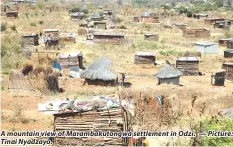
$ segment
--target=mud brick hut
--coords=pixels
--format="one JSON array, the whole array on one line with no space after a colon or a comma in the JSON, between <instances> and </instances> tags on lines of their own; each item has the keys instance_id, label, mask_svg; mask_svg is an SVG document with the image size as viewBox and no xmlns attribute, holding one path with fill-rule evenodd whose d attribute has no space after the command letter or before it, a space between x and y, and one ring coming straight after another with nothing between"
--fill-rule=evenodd
<instances>
[{"instance_id":1,"label":"mud brick hut","mask_svg":"<svg viewBox=\"0 0 233 147\"><path fill-rule=\"evenodd\" d=\"M198 42L194 43L194 45L196 49L197 52L200 52L204 54L217 54L218 52L218 45L216 43L212 42Z\"/></svg>"},{"instance_id":2,"label":"mud brick hut","mask_svg":"<svg viewBox=\"0 0 233 147\"><path fill-rule=\"evenodd\" d=\"M68 133L68 131L77 132L92 132L90 131L97 132L113 132L111 133L118 132L125 132L129 131L128 118L128 114L126 110L122 107L118 107L116 108L109 108L102 110L92 110L80 113L81 112L66 112L54 114L54 131L58 132L60 131L64 131ZM128 144L128 138L112 137L60 137L56 137L55 140L54 144L58 146L96 146L102 144L100 145L109 146L127 146Z\"/></svg>"},{"instance_id":3,"label":"mud brick hut","mask_svg":"<svg viewBox=\"0 0 233 147\"><path fill-rule=\"evenodd\" d=\"M216 21L214 24L214 28L221 28L225 30L230 30L231 25L231 21L230 21L224 20L226 21Z\"/></svg>"},{"instance_id":4,"label":"mud brick hut","mask_svg":"<svg viewBox=\"0 0 233 147\"><path fill-rule=\"evenodd\" d=\"M208 14L194 14L193 17L197 19L203 18L207 18L208 16Z\"/></svg>"},{"instance_id":5,"label":"mud brick hut","mask_svg":"<svg viewBox=\"0 0 233 147\"><path fill-rule=\"evenodd\" d=\"M141 15L140 20L141 22L148 23L159 23L160 22L159 17L159 16L154 15L156 14L151 14L147 12L145 12Z\"/></svg>"},{"instance_id":6,"label":"mud brick hut","mask_svg":"<svg viewBox=\"0 0 233 147\"><path fill-rule=\"evenodd\" d=\"M225 50L224 53L224 58L233 58L233 49L228 49L230 50Z\"/></svg>"},{"instance_id":7,"label":"mud brick hut","mask_svg":"<svg viewBox=\"0 0 233 147\"><path fill-rule=\"evenodd\" d=\"M84 13L78 12L73 12L75 13L70 13L71 20L81 20L87 18L87 17Z\"/></svg>"},{"instance_id":8,"label":"mud brick hut","mask_svg":"<svg viewBox=\"0 0 233 147\"><path fill-rule=\"evenodd\" d=\"M6 12L6 16L12 18L18 18L18 11L8 11L10 12Z\"/></svg>"},{"instance_id":9,"label":"mud brick hut","mask_svg":"<svg viewBox=\"0 0 233 147\"><path fill-rule=\"evenodd\" d=\"M138 17L134 17L133 20L133 22L140 22L140 18Z\"/></svg>"},{"instance_id":10,"label":"mud brick hut","mask_svg":"<svg viewBox=\"0 0 233 147\"><path fill-rule=\"evenodd\" d=\"M227 43L227 48L229 49L233 49L233 38L231 41L230 39Z\"/></svg>"},{"instance_id":11,"label":"mud brick hut","mask_svg":"<svg viewBox=\"0 0 233 147\"><path fill-rule=\"evenodd\" d=\"M179 29L183 30L186 29L187 25L188 24L180 23L176 23L175 26Z\"/></svg>"},{"instance_id":12,"label":"mud brick hut","mask_svg":"<svg viewBox=\"0 0 233 147\"><path fill-rule=\"evenodd\" d=\"M205 24L213 24L217 21L224 21L226 19L222 18L206 18L208 19L204 19Z\"/></svg>"},{"instance_id":13,"label":"mud brick hut","mask_svg":"<svg viewBox=\"0 0 233 147\"><path fill-rule=\"evenodd\" d=\"M23 45L26 46L35 46L39 45L39 35L37 34L29 34L27 35L23 35L22 37Z\"/></svg>"},{"instance_id":14,"label":"mud brick hut","mask_svg":"<svg viewBox=\"0 0 233 147\"><path fill-rule=\"evenodd\" d=\"M146 52L136 52L134 59L134 64L155 64L156 58L154 53Z\"/></svg>"},{"instance_id":15,"label":"mud brick hut","mask_svg":"<svg viewBox=\"0 0 233 147\"><path fill-rule=\"evenodd\" d=\"M60 64L62 68L64 68L77 67L77 65L80 69L84 69L83 64L83 54L80 52L69 52L67 53L60 53L56 58Z\"/></svg>"},{"instance_id":16,"label":"mud brick hut","mask_svg":"<svg viewBox=\"0 0 233 147\"><path fill-rule=\"evenodd\" d=\"M144 34L144 39L146 40L155 41L159 41L159 34Z\"/></svg>"},{"instance_id":17,"label":"mud brick hut","mask_svg":"<svg viewBox=\"0 0 233 147\"><path fill-rule=\"evenodd\" d=\"M227 47L229 41L233 40L233 38L224 38L226 39L221 39L219 40L219 44L220 46Z\"/></svg>"},{"instance_id":18,"label":"mud brick hut","mask_svg":"<svg viewBox=\"0 0 233 147\"><path fill-rule=\"evenodd\" d=\"M232 81L233 81L233 63L223 63L222 68L223 69L226 71L226 79Z\"/></svg>"},{"instance_id":19,"label":"mud brick hut","mask_svg":"<svg viewBox=\"0 0 233 147\"><path fill-rule=\"evenodd\" d=\"M109 68L111 64L111 61L106 57L102 57L98 59L95 62L88 66L88 68L83 71L80 75L80 77L85 79L85 82L89 85L93 85L110 86L116 86L117 82L117 75L111 71L110 70Z\"/></svg>"},{"instance_id":20,"label":"mud brick hut","mask_svg":"<svg viewBox=\"0 0 233 147\"><path fill-rule=\"evenodd\" d=\"M199 65L200 59L197 57L179 57L181 58L177 58L176 61L176 68L180 70L185 76L197 76L199 73Z\"/></svg>"},{"instance_id":21,"label":"mud brick hut","mask_svg":"<svg viewBox=\"0 0 233 147\"><path fill-rule=\"evenodd\" d=\"M95 31L94 36L93 38L94 42L99 43L106 43L117 44L121 44L124 39L124 35L119 33L111 32L96 32Z\"/></svg>"},{"instance_id":22,"label":"mud brick hut","mask_svg":"<svg viewBox=\"0 0 233 147\"><path fill-rule=\"evenodd\" d=\"M103 22L99 21L95 21L97 22L93 22L95 30L96 29L107 29L106 24L106 22L101 21Z\"/></svg>"},{"instance_id":23,"label":"mud brick hut","mask_svg":"<svg viewBox=\"0 0 233 147\"><path fill-rule=\"evenodd\" d=\"M183 35L184 37L195 38L209 38L210 36L210 30L208 29L184 29L183 31Z\"/></svg>"},{"instance_id":24,"label":"mud brick hut","mask_svg":"<svg viewBox=\"0 0 233 147\"><path fill-rule=\"evenodd\" d=\"M225 80L225 72L226 74L225 70L221 70L223 71L217 71L219 72L212 73L211 78L211 84L215 86L224 86Z\"/></svg>"},{"instance_id":25,"label":"mud brick hut","mask_svg":"<svg viewBox=\"0 0 233 147\"><path fill-rule=\"evenodd\" d=\"M165 65L161 70L160 69L156 75L156 78L158 78L158 85L163 84L179 85L180 80L180 76L184 75L183 74L180 70L175 68L174 66L170 65Z\"/></svg>"},{"instance_id":26,"label":"mud brick hut","mask_svg":"<svg viewBox=\"0 0 233 147\"><path fill-rule=\"evenodd\" d=\"M109 16L113 15L113 11L111 10L104 10L103 12L105 16Z\"/></svg>"}]
</instances>

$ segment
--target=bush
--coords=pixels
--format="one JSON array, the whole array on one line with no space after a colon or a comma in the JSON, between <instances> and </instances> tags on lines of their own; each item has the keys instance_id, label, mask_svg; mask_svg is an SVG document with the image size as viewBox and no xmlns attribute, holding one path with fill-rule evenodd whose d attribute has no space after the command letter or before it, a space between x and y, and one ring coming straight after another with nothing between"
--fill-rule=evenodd
<instances>
[{"instance_id":1,"label":"bush","mask_svg":"<svg viewBox=\"0 0 233 147\"><path fill-rule=\"evenodd\" d=\"M17 31L16 26L14 25L10 27L12 31Z\"/></svg>"},{"instance_id":2,"label":"bush","mask_svg":"<svg viewBox=\"0 0 233 147\"><path fill-rule=\"evenodd\" d=\"M1 24L1 32L2 32L6 31L7 27L7 25L8 24L5 23Z\"/></svg>"},{"instance_id":3,"label":"bush","mask_svg":"<svg viewBox=\"0 0 233 147\"><path fill-rule=\"evenodd\" d=\"M87 9L83 9L82 12L86 14L90 13L89 12Z\"/></svg>"},{"instance_id":4,"label":"bush","mask_svg":"<svg viewBox=\"0 0 233 147\"><path fill-rule=\"evenodd\" d=\"M159 53L164 56L168 56L173 55L178 56L182 56L183 54L184 53L173 50L169 50L165 51L160 51Z\"/></svg>"},{"instance_id":5,"label":"bush","mask_svg":"<svg viewBox=\"0 0 233 147\"><path fill-rule=\"evenodd\" d=\"M36 23L32 22L31 24L30 22L30 25L36 27L37 26Z\"/></svg>"},{"instance_id":6,"label":"bush","mask_svg":"<svg viewBox=\"0 0 233 147\"><path fill-rule=\"evenodd\" d=\"M40 20L42 21L39 21L40 26L41 25L44 24L44 21Z\"/></svg>"},{"instance_id":7,"label":"bush","mask_svg":"<svg viewBox=\"0 0 233 147\"><path fill-rule=\"evenodd\" d=\"M191 13L193 12L189 11L187 13L187 17L190 18L191 18L193 14Z\"/></svg>"}]
</instances>

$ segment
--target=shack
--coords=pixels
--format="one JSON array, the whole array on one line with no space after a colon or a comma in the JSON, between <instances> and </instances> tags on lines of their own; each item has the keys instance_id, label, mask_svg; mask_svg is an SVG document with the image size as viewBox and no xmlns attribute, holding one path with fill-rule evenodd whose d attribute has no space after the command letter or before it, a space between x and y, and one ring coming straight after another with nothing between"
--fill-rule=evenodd
<instances>
[{"instance_id":1,"label":"shack","mask_svg":"<svg viewBox=\"0 0 233 147\"><path fill-rule=\"evenodd\" d=\"M103 21L104 19L105 18L101 16L97 13L93 13L89 18L90 21Z\"/></svg>"},{"instance_id":2,"label":"shack","mask_svg":"<svg viewBox=\"0 0 233 147\"><path fill-rule=\"evenodd\" d=\"M46 36L50 35L50 37L55 37L59 38L59 32L61 32L57 29L45 29L44 31L45 35L48 35Z\"/></svg>"},{"instance_id":3,"label":"shack","mask_svg":"<svg viewBox=\"0 0 233 147\"><path fill-rule=\"evenodd\" d=\"M80 69L84 69L83 64L83 54L80 52L70 52L66 53L60 53L56 58L63 69L64 68L77 67L77 65Z\"/></svg>"},{"instance_id":4,"label":"shack","mask_svg":"<svg viewBox=\"0 0 233 147\"><path fill-rule=\"evenodd\" d=\"M183 35L184 37L197 38L209 38L210 36L210 30L208 29L184 29L183 31Z\"/></svg>"},{"instance_id":5,"label":"shack","mask_svg":"<svg viewBox=\"0 0 233 147\"><path fill-rule=\"evenodd\" d=\"M233 49L233 38L231 41L230 39L227 43L227 48L229 49Z\"/></svg>"},{"instance_id":6,"label":"shack","mask_svg":"<svg viewBox=\"0 0 233 147\"><path fill-rule=\"evenodd\" d=\"M232 40L233 40L233 38L227 38L223 39L220 39L219 41L219 45L225 47L227 47L229 41Z\"/></svg>"},{"instance_id":7,"label":"shack","mask_svg":"<svg viewBox=\"0 0 233 147\"><path fill-rule=\"evenodd\" d=\"M205 21L204 22L207 24L213 24L217 21L224 21L226 19L222 18L207 18L203 20Z\"/></svg>"},{"instance_id":8,"label":"shack","mask_svg":"<svg viewBox=\"0 0 233 147\"><path fill-rule=\"evenodd\" d=\"M113 15L113 11L111 10L105 10L103 11L104 15L109 16Z\"/></svg>"},{"instance_id":9,"label":"shack","mask_svg":"<svg viewBox=\"0 0 233 147\"><path fill-rule=\"evenodd\" d=\"M228 49L230 50L225 50L224 53L224 58L233 58L233 49Z\"/></svg>"},{"instance_id":10,"label":"shack","mask_svg":"<svg viewBox=\"0 0 233 147\"><path fill-rule=\"evenodd\" d=\"M140 20L141 22L150 23L159 23L160 22L159 17L159 16L154 15L156 14L147 13L149 12L144 12L141 16Z\"/></svg>"},{"instance_id":11,"label":"shack","mask_svg":"<svg viewBox=\"0 0 233 147\"><path fill-rule=\"evenodd\" d=\"M144 34L144 39L147 40L155 41L159 41L159 34Z\"/></svg>"},{"instance_id":12,"label":"shack","mask_svg":"<svg viewBox=\"0 0 233 147\"><path fill-rule=\"evenodd\" d=\"M188 24L180 23L176 23L175 26L179 29L183 30L186 29L187 25Z\"/></svg>"},{"instance_id":13,"label":"shack","mask_svg":"<svg viewBox=\"0 0 233 147\"><path fill-rule=\"evenodd\" d=\"M60 39L59 34L59 30L57 29L46 29L44 30L44 34L46 37L50 36L50 41L49 39L46 45L46 49L49 48L53 47L54 49L59 48Z\"/></svg>"},{"instance_id":14,"label":"shack","mask_svg":"<svg viewBox=\"0 0 233 147\"><path fill-rule=\"evenodd\" d=\"M73 12L75 13L70 13L71 20L81 20L87 18L86 14L85 13L77 12Z\"/></svg>"},{"instance_id":15,"label":"shack","mask_svg":"<svg viewBox=\"0 0 233 147\"><path fill-rule=\"evenodd\" d=\"M181 58L176 58L176 68L180 70L185 76L198 76L199 74L199 66L200 58L198 57L179 57Z\"/></svg>"},{"instance_id":16,"label":"shack","mask_svg":"<svg viewBox=\"0 0 233 147\"><path fill-rule=\"evenodd\" d=\"M117 82L117 75L110 70L111 61L106 57L100 57L102 58L98 58L95 62L88 66L88 68L83 71L80 75L80 77L85 79L85 83L89 84L87 85L92 85L109 86L116 86Z\"/></svg>"},{"instance_id":17,"label":"shack","mask_svg":"<svg viewBox=\"0 0 233 147\"><path fill-rule=\"evenodd\" d=\"M231 22L232 21L228 21L227 20L223 21L216 21L214 24L214 28L221 28L225 30L230 30Z\"/></svg>"},{"instance_id":18,"label":"shack","mask_svg":"<svg viewBox=\"0 0 233 147\"><path fill-rule=\"evenodd\" d=\"M110 32L96 32L95 31L94 36L93 38L94 42L99 43L106 43L117 44L121 44L124 39L124 35L120 33Z\"/></svg>"},{"instance_id":19,"label":"shack","mask_svg":"<svg viewBox=\"0 0 233 147\"><path fill-rule=\"evenodd\" d=\"M136 52L134 59L134 64L155 64L156 60L155 54L150 52Z\"/></svg>"},{"instance_id":20,"label":"shack","mask_svg":"<svg viewBox=\"0 0 233 147\"><path fill-rule=\"evenodd\" d=\"M100 21L95 21L97 22L93 22L95 30L96 29L107 29L106 24L106 22Z\"/></svg>"},{"instance_id":21,"label":"shack","mask_svg":"<svg viewBox=\"0 0 233 147\"><path fill-rule=\"evenodd\" d=\"M23 46L35 46L39 45L39 35L37 34L26 34L28 35L23 35L22 38Z\"/></svg>"},{"instance_id":22,"label":"shack","mask_svg":"<svg viewBox=\"0 0 233 147\"><path fill-rule=\"evenodd\" d=\"M225 80L225 71L223 70L221 71L217 71L219 72L212 73L211 78L211 84L215 86L224 86Z\"/></svg>"},{"instance_id":23,"label":"shack","mask_svg":"<svg viewBox=\"0 0 233 147\"><path fill-rule=\"evenodd\" d=\"M193 17L198 19L203 18L207 18L208 16L208 14L194 14Z\"/></svg>"},{"instance_id":24,"label":"shack","mask_svg":"<svg viewBox=\"0 0 233 147\"><path fill-rule=\"evenodd\" d=\"M156 75L156 78L158 78L158 85L162 84L166 84L179 85L180 80L180 76L184 75L183 74L180 70L171 65L166 65L161 69L160 69Z\"/></svg>"},{"instance_id":25,"label":"shack","mask_svg":"<svg viewBox=\"0 0 233 147\"><path fill-rule=\"evenodd\" d=\"M55 138L55 145L58 146L119 146L128 146L128 138L122 137L117 137L117 132L126 132L131 131L131 127L129 122L131 114L130 113L130 109L128 107L121 104L121 101L118 96L114 95L107 96L95 96L91 99L87 100L88 99L71 101L67 104L63 103L64 107L61 107L58 113L53 113L54 119L54 131L59 132L65 132L71 136L67 137L64 136ZM101 135L89 137L93 135L90 134L86 136L75 136L75 132L81 131L85 134L93 132L108 132L113 136L108 135L105 133L105 137L101 137ZM88 109L83 108L87 107Z\"/></svg>"},{"instance_id":26,"label":"shack","mask_svg":"<svg viewBox=\"0 0 233 147\"><path fill-rule=\"evenodd\" d=\"M194 43L194 45L196 49L197 52L200 52L204 54L217 54L218 52L218 45L216 43L212 42L198 42Z\"/></svg>"},{"instance_id":27,"label":"shack","mask_svg":"<svg viewBox=\"0 0 233 147\"><path fill-rule=\"evenodd\" d=\"M140 20L140 18L138 17L134 17L133 20L133 22L139 22Z\"/></svg>"},{"instance_id":28,"label":"shack","mask_svg":"<svg viewBox=\"0 0 233 147\"><path fill-rule=\"evenodd\" d=\"M226 79L232 81L233 81L233 63L223 63L222 68L223 69L226 71Z\"/></svg>"},{"instance_id":29,"label":"shack","mask_svg":"<svg viewBox=\"0 0 233 147\"><path fill-rule=\"evenodd\" d=\"M18 11L8 11L10 12L6 12L6 16L12 18L18 18Z\"/></svg>"},{"instance_id":30,"label":"shack","mask_svg":"<svg viewBox=\"0 0 233 147\"><path fill-rule=\"evenodd\" d=\"M87 21L83 21L79 22L79 27L88 27L88 25Z\"/></svg>"}]
</instances>

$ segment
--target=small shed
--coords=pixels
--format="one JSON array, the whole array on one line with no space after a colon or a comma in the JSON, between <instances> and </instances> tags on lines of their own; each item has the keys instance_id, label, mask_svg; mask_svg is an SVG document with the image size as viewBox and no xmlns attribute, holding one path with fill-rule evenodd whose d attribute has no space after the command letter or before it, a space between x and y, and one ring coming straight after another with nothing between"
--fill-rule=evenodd
<instances>
[{"instance_id":1,"label":"small shed","mask_svg":"<svg viewBox=\"0 0 233 147\"><path fill-rule=\"evenodd\" d=\"M205 21L204 22L207 24L213 24L217 21L224 21L226 19L222 18L207 18L203 20Z\"/></svg>"},{"instance_id":2,"label":"small shed","mask_svg":"<svg viewBox=\"0 0 233 147\"><path fill-rule=\"evenodd\" d=\"M6 12L6 16L12 18L13 17L14 18L18 18L18 11L8 11L10 12Z\"/></svg>"},{"instance_id":3,"label":"small shed","mask_svg":"<svg viewBox=\"0 0 233 147\"><path fill-rule=\"evenodd\" d=\"M223 39L220 39L219 41L219 45L225 47L227 47L229 41L232 40L233 40L233 38L227 38Z\"/></svg>"},{"instance_id":4,"label":"small shed","mask_svg":"<svg viewBox=\"0 0 233 147\"><path fill-rule=\"evenodd\" d=\"M105 10L103 11L104 15L108 16L113 15L113 11L111 10Z\"/></svg>"},{"instance_id":5,"label":"small shed","mask_svg":"<svg viewBox=\"0 0 233 147\"><path fill-rule=\"evenodd\" d=\"M225 71L223 70L224 71L220 71L213 73L212 72L211 79L211 84L215 86L224 86L225 80Z\"/></svg>"},{"instance_id":6,"label":"small shed","mask_svg":"<svg viewBox=\"0 0 233 147\"><path fill-rule=\"evenodd\" d=\"M158 85L160 84L164 84L164 83L166 84L179 85L180 80L180 76L184 75L183 74L180 70L171 65L165 65L161 70L160 69L156 75L156 78L158 78Z\"/></svg>"},{"instance_id":7,"label":"small shed","mask_svg":"<svg viewBox=\"0 0 233 147\"><path fill-rule=\"evenodd\" d=\"M233 81L233 63L223 63L222 68L223 69L226 71L226 79Z\"/></svg>"},{"instance_id":8,"label":"small shed","mask_svg":"<svg viewBox=\"0 0 233 147\"><path fill-rule=\"evenodd\" d=\"M95 29L107 29L106 24L106 22L100 21L95 21L97 22L93 22Z\"/></svg>"},{"instance_id":9,"label":"small shed","mask_svg":"<svg viewBox=\"0 0 233 147\"><path fill-rule=\"evenodd\" d=\"M93 34L86 34L86 40L93 40L94 37Z\"/></svg>"},{"instance_id":10,"label":"small shed","mask_svg":"<svg viewBox=\"0 0 233 147\"><path fill-rule=\"evenodd\" d=\"M87 18L86 14L81 12L73 12L75 13L70 13L71 20L81 20Z\"/></svg>"},{"instance_id":11,"label":"small shed","mask_svg":"<svg viewBox=\"0 0 233 147\"><path fill-rule=\"evenodd\" d=\"M138 17L134 17L133 20L135 22L139 22L140 20L140 18Z\"/></svg>"},{"instance_id":12,"label":"small shed","mask_svg":"<svg viewBox=\"0 0 233 147\"><path fill-rule=\"evenodd\" d=\"M79 23L79 27L88 27L88 25L87 21L82 21Z\"/></svg>"},{"instance_id":13,"label":"small shed","mask_svg":"<svg viewBox=\"0 0 233 147\"><path fill-rule=\"evenodd\" d=\"M37 34L26 34L28 35L23 35L22 38L23 45L25 46L29 45L30 47L30 45L35 46L39 45L39 35Z\"/></svg>"},{"instance_id":14,"label":"small shed","mask_svg":"<svg viewBox=\"0 0 233 147\"><path fill-rule=\"evenodd\" d=\"M54 114L54 132L63 131L67 134L70 134L70 137L56 137L54 144L57 146L101 146L119 146L119 147L128 145L128 139L123 137L110 137L110 135L105 137L101 137L97 136L89 137L92 135L82 136L74 136L73 133L82 131L83 133L100 132L109 132L109 134L116 134L116 132L125 132L129 131L128 120L128 112L122 107L118 107L116 108L112 108L91 110L83 112L63 112ZM98 105L98 103L95 104Z\"/></svg>"},{"instance_id":15,"label":"small shed","mask_svg":"<svg viewBox=\"0 0 233 147\"><path fill-rule=\"evenodd\" d=\"M194 14L193 17L198 19L203 18L207 18L208 16L208 14Z\"/></svg>"},{"instance_id":16,"label":"small shed","mask_svg":"<svg viewBox=\"0 0 233 147\"><path fill-rule=\"evenodd\" d=\"M140 20L141 22L150 23L159 23L160 22L159 17L160 16L152 15L152 14L148 12L145 12L141 15Z\"/></svg>"},{"instance_id":17,"label":"small shed","mask_svg":"<svg viewBox=\"0 0 233 147\"><path fill-rule=\"evenodd\" d=\"M106 57L102 57L98 59L95 62L88 66L88 68L83 71L80 75L80 77L85 79L85 83L89 84L87 85L92 85L109 86L116 86L117 82L117 75L110 70L111 61Z\"/></svg>"},{"instance_id":18,"label":"small shed","mask_svg":"<svg viewBox=\"0 0 233 147\"><path fill-rule=\"evenodd\" d=\"M121 44L124 39L124 35L120 33L112 32L96 32L95 31L94 36L93 38L94 42L99 43L106 43L117 44Z\"/></svg>"},{"instance_id":19,"label":"small shed","mask_svg":"<svg viewBox=\"0 0 233 147\"><path fill-rule=\"evenodd\" d=\"M159 41L159 34L144 34L144 39L147 40L155 41Z\"/></svg>"},{"instance_id":20,"label":"small shed","mask_svg":"<svg viewBox=\"0 0 233 147\"><path fill-rule=\"evenodd\" d=\"M180 29L182 29L180 30L186 29L187 25L188 24L180 23L176 23L175 26Z\"/></svg>"},{"instance_id":21,"label":"small shed","mask_svg":"<svg viewBox=\"0 0 233 147\"><path fill-rule=\"evenodd\" d=\"M45 29L44 32L44 34L48 36L49 35L51 36L49 37L54 37L59 38L59 32L61 32L57 29Z\"/></svg>"},{"instance_id":22,"label":"small shed","mask_svg":"<svg viewBox=\"0 0 233 147\"><path fill-rule=\"evenodd\" d=\"M59 30L57 29L45 29L44 31L45 37L48 36L46 37L50 36L51 39L49 40L48 41L46 45L46 49L50 48L50 49L52 48L57 49L55 48L59 48L60 40L59 34Z\"/></svg>"},{"instance_id":23,"label":"small shed","mask_svg":"<svg viewBox=\"0 0 233 147\"><path fill-rule=\"evenodd\" d=\"M233 49L228 49L230 50L225 50L224 53L224 58L233 58Z\"/></svg>"},{"instance_id":24,"label":"small shed","mask_svg":"<svg viewBox=\"0 0 233 147\"><path fill-rule=\"evenodd\" d=\"M197 38L209 38L210 36L210 30L208 29L203 28L201 29L184 29L183 31L183 35L184 37Z\"/></svg>"},{"instance_id":25,"label":"small shed","mask_svg":"<svg viewBox=\"0 0 233 147\"><path fill-rule=\"evenodd\" d=\"M231 41L230 39L227 43L227 48L229 49L233 49L233 38Z\"/></svg>"},{"instance_id":26,"label":"small shed","mask_svg":"<svg viewBox=\"0 0 233 147\"><path fill-rule=\"evenodd\" d=\"M218 45L216 43L212 42L197 42L195 43L194 44L194 45L196 49L196 51L200 52L204 54L218 54Z\"/></svg>"},{"instance_id":27,"label":"small shed","mask_svg":"<svg viewBox=\"0 0 233 147\"><path fill-rule=\"evenodd\" d=\"M80 52L68 52L66 53L61 53L56 57L58 61L62 67L63 68L77 67L77 65L80 69L84 69L83 64L83 54Z\"/></svg>"},{"instance_id":28,"label":"small shed","mask_svg":"<svg viewBox=\"0 0 233 147\"><path fill-rule=\"evenodd\" d=\"M150 52L136 52L134 59L134 64L155 64L156 60L155 54Z\"/></svg>"},{"instance_id":29,"label":"small shed","mask_svg":"<svg viewBox=\"0 0 233 147\"><path fill-rule=\"evenodd\" d=\"M105 19L97 13L92 13L92 15L88 18L92 21L103 21Z\"/></svg>"},{"instance_id":30,"label":"small shed","mask_svg":"<svg viewBox=\"0 0 233 147\"><path fill-rule=\"evenodd\" d=\"M231 22L231 21L226 20L224 21L216 21L214 24L214 28L221 28L225 30L230 30Z\"/></svg>"},{"instance_id":31,"label":"small shed","mask_svg":"<svg viewBox=\"0 0 233 147\"><path fill-rule=\"evenodd\" d=\"M200 58L198 57L179 57L181 58L176 58L176 68L183 72L184 75L187 76L195 76L199 75L199 66Z\"/></svg>"}]
</instances>

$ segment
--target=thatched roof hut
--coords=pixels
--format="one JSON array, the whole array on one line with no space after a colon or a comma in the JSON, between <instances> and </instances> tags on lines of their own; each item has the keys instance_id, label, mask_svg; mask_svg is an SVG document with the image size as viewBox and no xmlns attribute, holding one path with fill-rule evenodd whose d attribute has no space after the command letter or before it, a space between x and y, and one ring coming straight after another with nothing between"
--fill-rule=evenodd
<instances>
[{"instance_id":1,"label":"thatched roof hut","mask_svg":"<svg viewBox=\"0 0 233 147\"><path fill-rule=\"evenodd\" d=\"M156 75L156 78L158 78L158 84L166 83L167 84L179 85L179 80L180 76L184 75L183 74L180 70L171 65L165 65L161 70L160 69Z\"/></svg>"},{"instance_id":2,"label":"thatched roof hut","mask_svg":"<svg viewBox=\"0 0 233 147\"><path fill-rule=\"evenodd\" d=\"M114 86L116 83L117 75L111 71L110 71L109 67L111 66L111 61L106 57L102 57L98 59L95 62L90 65L89 66L88 68L83 71L80 75L81 78L85 78L85 82L87 82L89 86L90 85L109 85Z\"/></svg>"}]
</instances>

